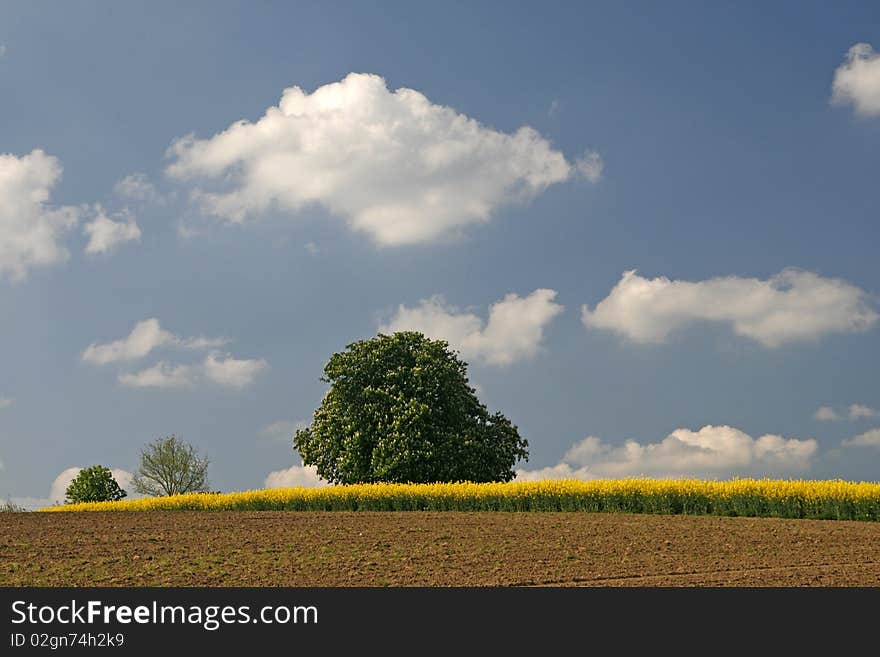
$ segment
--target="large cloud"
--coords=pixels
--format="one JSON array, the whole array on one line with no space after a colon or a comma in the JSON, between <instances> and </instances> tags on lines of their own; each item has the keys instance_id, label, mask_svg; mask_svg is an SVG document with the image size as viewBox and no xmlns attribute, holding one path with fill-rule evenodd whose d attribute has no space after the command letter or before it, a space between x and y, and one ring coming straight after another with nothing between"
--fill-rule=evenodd
<instances>
[{"instance_id":1,"label":"large cloud","mask_svg":"<svg viewBox=\"0 0 880 657\"><path fill-rule=\"evenodd\" d=\"M836 69L834 76L832 88L832 102L839 104L852 104L857 113L866 116L875 116L880 115L880 54L876 53L869 43L857 43L850 48L845 62Z\"/></svg>"},{"instance_id":2,"label":"large cloud","mask_svg":"<svg viewBox=\"0 0 880 657\"><path fill-rule=\"evenodd\" d=\"M270 472L266 478L264 484L264 488L310 487L321 487L329 484L317 475L316 466L299 466L293 466L287 469Z\"/></svg>"},{"instance_id":3,"label":"large cloud","mask_svg":"<svg viewBox=\"0 0 880 657\"><path fill-rule=\"evenodd\" d=\"M241 119L207 140L188 136L174 142L167 153L173 160L166 170L173 178L218 181L213 190L198 188L193 191L204 211L237 223L272 206L294 212L310 204L318 204L347 220L353 229L366 233L380 245L397 245L424 242L458 232L468 224L488 222L493 211L504 203L526 201L549 186L580 175L595 181L601 173L601 160L596 153L587 153L583 160L571 163L535 130L524 126L511 135L491 129L447 107L434 104L419 92L404 87L390 92L381 76L351 73L342 81L322 86L310 94L295 86L284 90L278 106L272 106L255 124Z\"/></svg>"},{"instance_id":4,"label":"large cloud","mask_svg":"<svg viewBox=\"0 0 880 657\"><path fill-rule=\"evenodd\" d=\"M658 443L641 444L630 439L623 446L615 447L604 443L597 437L588 437L573 446L556 466L537 470L517 470L517 478L523 480L570 478L584 479L633 477L634 476L723 478L733 476L764 476L789 474L807 471L818 448L816 440L786 439L780 436L770 434L755 438L733 427L708 425L697 431L678 429Z\"/></svg>"},{"instance_id":5,"label":"large cloud","mask_svg":"<svg viewBox=\"0 0 880 657\"><path fill-rule=\"evenodd\" d=\"M419 331L432 338L446 340L467 359L478 359L492 365L506 365L535 355L542 341L544 329L554 317L563 311L564 307L554 302L557 292L549 289L538 289L524 298L512 293L490 306L488 320L484 326L483 320L475 314L460 311L448 305L440 295L422 301L411 309L401 304L394 315L387 323L380 326L380 332L387 333L406 330Z\"/></svg>"},{"instance_id":6,"label":"large cloud","mask_svg":"<svg viewBox=\"0 0 880 657\"><path fill-rule=\"evenodd\" d=\"M11 154L0 154L0 279L5 273L15 280L23 280L31 268L51 265L67 260L69 252L59 241L64 233L75 226L81 215L82 209L68 206L54 207L48 204L51 190L61 177L62 167L58 159L39 150L19 158Z\"/></svg>"},{"instance_id":7,"label":"large cloud","mask_svg":"<svg viewBox=\"0 0 880 657\"><path fill-rule=\"evenodd\" d=\"M831 333L847 333L867 330L877 322L879 314L872 308L867 292L843 280L823 277L811 272L788 269L766 280L730 276L695 282L670 280L664 277L649 279L640 276L634 271L626 271L610 293L592 311L584 304L581 319L587 327L614 331L638 343L657 343L665 341L670 333L700 321L730 324L737 334L755 340L770 348L791 342L816 339Z\"/></svg>"},{"instance_id":8,"label":"large cloud","mask_svg":"<svg viewBox=\"0 0 880 657\"><path fill-rule=\"evenodd\" d=\"M170 345L185 349L199 350L221 346L229 341L227 338L208 338L204 337L190 338L181 338L162 328L157 318L150 318L136 323L127 337L103 344L95 343L90 344L83 352L82 359L87 362L98 365L102 365L115 362L137 360L145 357L153 350L159 347Z\"/></svg>"}]
</instances>

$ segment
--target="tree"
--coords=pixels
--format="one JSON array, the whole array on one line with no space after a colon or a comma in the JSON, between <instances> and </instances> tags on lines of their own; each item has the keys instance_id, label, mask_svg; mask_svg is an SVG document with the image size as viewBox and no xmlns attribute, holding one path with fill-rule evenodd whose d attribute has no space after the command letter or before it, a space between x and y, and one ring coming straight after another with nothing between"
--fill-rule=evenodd
<instances>
[{"instance_id":1,"label":"tree","mask_svg":"<svg viewBox=\"0 0 880 657\"><path fill-rule=\"evenodd\" d=\"M108 468L100 465L96 465L81 470L68 486L65 495L65 502L69 504L85 502L117 501L127 496L127 492L121 488Z\"/></svg>"},{"instance_id":2,"label":"tree","mask_svg":"<svg viewBox=\"0 0 880 657\"><path fill-rule=\"evenodd\" d=\"M153 496L171 495L192 492L206 492L208 484L207 477L208 460L200 457L192 446L178 439L175 435L157 439L145 447L141 453L141 463L138 471L132 479L132 484L138 493Z\"/></svg>"},{"instance_id":3,"label":"tree","mask_svg":"<svg viewBox=\"0 0 880 657\"><path fill-rule=\"evenodd\" d=\"M298 430L292 440L305 465L316 465L318 475L332 483L384 482L508 481L515 476L512 468L518 459L528 460L527 441L520 437L516 426L500 413L490 414L467 381L467 366L444 340L433 340L417 332L399 332L349 344L346 351L333 354L324 369L323 381L332 384L308 427Z\"/></svg>"}]
</instances>

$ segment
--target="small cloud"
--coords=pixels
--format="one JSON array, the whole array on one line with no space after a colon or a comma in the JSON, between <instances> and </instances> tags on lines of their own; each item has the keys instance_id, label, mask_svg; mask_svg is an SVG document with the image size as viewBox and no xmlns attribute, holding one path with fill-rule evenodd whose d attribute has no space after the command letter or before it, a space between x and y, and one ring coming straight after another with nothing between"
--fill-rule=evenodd
<instances>
[{"instance_id":1,"label":"small cloud","mask_svg":"<svg viewBox=\"0 0 880 657\"><path fill-rule=\"evenodd\" d=\"M239 388L252 384L256 375L267 367L268 363L263 359L236 359L228 355L220 355L216 353L210 353L203 363L204 373L211 381L221 385Z\"/></svg>"},{"instance_id":2,"label":"small cloud","mask_svg":"<svg viewBox=\"0 0 880 657\"><path fill-rule=\"evenodd\" d=\"M553 99L550 104L547 112L547 116L551 118L557 114L561 107L560 103L557 99Z\"/></svg>"},{"instance_id":3,"label":"small cloud","mask_svg":"<svg viewBox=\"0 0 880 657\"><path fill-rule=\"evenodd\" d=\"M113 216L123 219L123 221L115 221L108 216L102 207L98 205L95 219L84 225L83 232L90 237L84 252L88 254L95 254L111 252L120 244L130 241L139 241L142 235L141 231L135 219L127 209Z\"/></svg>"},{"instance_id":4,"label":"small cloud","mask_svg":"<svg viewBox=\"0 0 880 657\"><path fill-rule=\"evenodd\" d=\"M814 416L816 420L823 421L837 421L847 419L854 421L872 418L878 415L878 411L872 408L862 404L854 403L849 406L845 412L839 412L829 406L823 406L818 409Z\"/></svg>"},{"instance_id":5,"label":"small cloud","mask_svg":"<svg viewBox=\"0 0 880 657\"><path fill-rule=\"evenodd\" d=\"M164 346L171 346L188 350L200 350L217 348L229 342L228 338L211 338L203 337L181 338L162 328L157 318L150 318L137 323L127 337L103 344L92 343L83 351L82 360L93 364L100 365L121 361L131 361L143 358L156 348Z\"/></svg>"},{"instance_id":6,"label":"small cloud","mask_svg":"<svg viewBox=\"0 0 880 657\"><path fill-rule=\"evenodd\" d=\"M841 419L840 415L832 408L828 406L822 406L815 412L814 418L819 421L836 421Z\"/></svg>"},{"instance_id":7,"label":"small cloud","mask_svg":"<svg viewBox=\"0 0 880 657\"><path fill-rule=\"evenodd\" d=\"M464 358L481 360L490 365L503 366L534 357L541 347L545 329L556 316L563 312L563 306L554 302L557 292L551 289L537 289L525 297L510 293L489 307L488 318L485 322L475 314L461 311L447 304L444 298L438 295L422 300L417 307L409 308L401 304L392 318L378 328L382 334L408 330L419 331L432 338L445 340L455 349L459 350Z\"/></svg>"},{"instance_id":8,"label":"small cloud","mask_svg":"<svg viewBox=\"0 0 880 657\"><path fill-rule=\"evenodd\" d=\"M190 239L197 236L201 234L200 230L184 223L178 223L176 229L178 237L185 240Z\"/></svg>"},{"instance_id":9,"label":"small cloud","mask_svg":"<svg viewBox=\"0 0 880 657\"><path fill-rule=\"evenodd\" d=\"M834 75L832 89L832 104L849 104L853 106L857 114L864 116L880 116L880 56L869 43L857 43L850 48L846 57L846 61L837 68Z\"/></svg>"},{"instance_id":10,"label":"small cloud","mask_svg":"<svg viewBox=\"0 0 880 657\"><path fill-rule=\"evenodd\" d=\"M584 156L576 161L576 167L579 173L590 182L595 183L601 179L604 168L604 163L600 153L593 151L587 151Z\"/></svg>"},{"instance_id":11,"label":"small cloud","mask_svg":"<svg viewBox=\"0 0 880 657\"><path fill-rule=\"evenodd\" d=\"M840 445L845 448L854 447L876 447L880 448L880 427L866 432L849 439L843 440Z\"/></svg>"},{"instance_id":12,"label":"small cloud","mask_svg":"<svg viewBox=\"0 0 880 657\"><path fill-rule=\"evenodd\" d=\"M850 404L848 411L848 417L852 420L865 419L874 417L878 414L877 410L861 404Z\"/></svg>"},{"instance_id":13,"label":"small cloud","mask_svg":"<svg viewBox=\"0 0 880 657\"><path fill-rule=\"evenodd\" d=\"M320 251L319 247L315 242L309 241L304 245L306 250L309 254L313 256L317 255Z\"/></svg>"},{"instance_id":14,"label":"small cloud","mask_svg":"<svg viewBox=\"0 0 880 657\"><path fill-rule=\"evenodd\" d=\"M5 44L0 43L0 57L4 57L7 52L7 48Z\"/></svg>"},{"instance_id":15,"label":"small cloud","mask_svg":"<svg viewBox=\"0 0 880 657\"><path fill-rule=\"evenodd\" d=\"M123 386L141 388L174 388L193 386L195 373L192 366L186 365L172 365L164 361L160 362L153 366L135 373L125 373L119 375L118 380Z\"/></svg>"},{"instance_id":16,"label":"small cloud","mask_svg":"<svg viewBox=\"0 0 880 657\"><path fill-rule=\"evenodd\" d=\"M14 398L0 396L0 409L10 408L14 403Z\"/></svg>"},{"instance_id":17,"label":"small cloud","mask_svg":"<svg viewBox=\"0 0 880 657\"><path fill-rule=\"evenodd\" d=\"M113 190L120 196L138 201L160 201L161 197L156 188L146 175L142 173L135 173L127 176L116 183Z\"/></svg>"},{"instance_id":18,"label":"small cloud","mask_svg":"<svg viewBox=\"0 0 880 657\"><path fill-rule=\"evenodd\" d=\"M267 435L278 438L291 438L298 430L309 426L310 420L299 420L295 421L289 420L278 420L265 427L262 432Z\"/></svg>"},{"instance_id":19,"label":"small cloud","mask_svg":"<svg viewBox=\"0 0 880 657\"><path fill-rule=\"evenodd\" d=\"M327 486L328 482L319 477L315 466L293 466L287 469L270 472L265 479L264 488L311 487L310 488Z\"/></svg>"}]
</instances>

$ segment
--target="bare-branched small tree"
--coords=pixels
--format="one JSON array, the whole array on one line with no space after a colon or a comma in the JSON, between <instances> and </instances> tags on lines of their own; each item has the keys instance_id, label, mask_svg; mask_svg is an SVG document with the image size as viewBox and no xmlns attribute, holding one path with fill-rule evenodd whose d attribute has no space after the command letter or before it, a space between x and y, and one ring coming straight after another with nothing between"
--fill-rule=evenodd
<instances>
[{"instance_id":1,"label":"bare-branched small tree","mask_svg":"<svg viewBox=\"0 0 880 657\"><path fill-rule=\"evenodd\" d=\"M208 482L207 478L208 460L199 456L192 446L178 439L174 434L154 441L146 446L141 453L141 463L138 471L132 479L132 485L138 493L151 496L173 495L191 492L203 492L207 490Z\"/></svg>"}]
</instances>

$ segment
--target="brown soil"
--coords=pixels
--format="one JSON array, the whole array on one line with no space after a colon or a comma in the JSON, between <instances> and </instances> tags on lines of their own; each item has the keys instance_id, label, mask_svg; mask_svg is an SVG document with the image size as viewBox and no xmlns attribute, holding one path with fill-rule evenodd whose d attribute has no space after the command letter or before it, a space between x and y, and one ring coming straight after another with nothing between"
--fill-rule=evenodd
<instances>
[{"instance_id":1,"label":"brown soil","mask_svg":"<svg viewBox=\"0 0 880 657\"><path fill-rule=\"evenodd\" d=\"M108 513L0 513L0 585L99 586L471 586L519 585L584 586L880 586L880 523L768 519L568 513L276 512L116 512Z\"/></svg>"}]
</instances>

